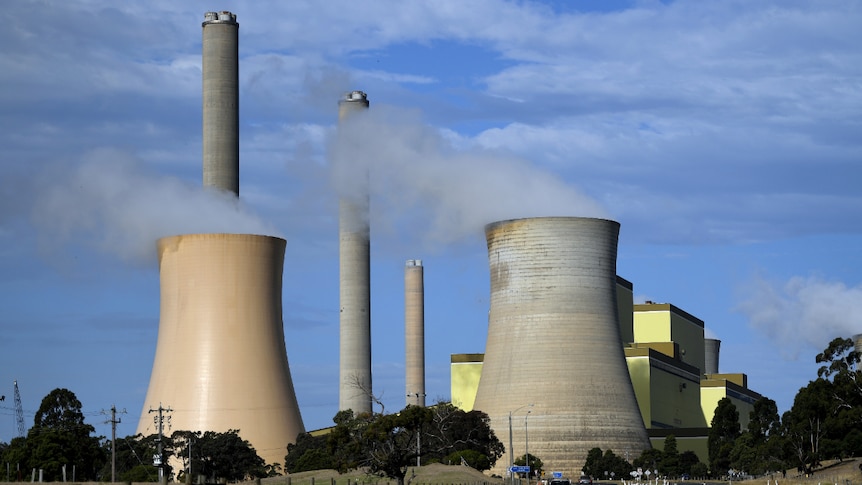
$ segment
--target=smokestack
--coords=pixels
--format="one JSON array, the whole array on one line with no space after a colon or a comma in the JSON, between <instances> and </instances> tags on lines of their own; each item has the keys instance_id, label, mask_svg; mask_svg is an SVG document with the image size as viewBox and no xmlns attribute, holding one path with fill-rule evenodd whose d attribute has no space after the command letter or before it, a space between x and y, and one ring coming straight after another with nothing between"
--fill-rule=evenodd
<instances>
[{"instance_id":1,"label":"smokestack","mask_svg":"<svg viewBox=\"0 0 862 485\"><path fill-rule=\"evenodd\" d=\"M493 473L502 474L515 458L524 455L527 434L529 438L529 452L568 476L579 476L589 450L596 447L639 455L650 443L635 397L621 343L616 296L616 264L619 224L615 221L587 218L550 217L500 221L485 227L490 269L490 305L487 342L483 368L473 408L488 413L496 436L509 436L506 453L497 463Z\"/></svg>"},{"instance_id":2,"label":"smokestack","mask_svg":"<svg viewBox=\"0 0 862 485\"><path fill-rule=\"evenodd\" d=\"M371 341L370 322L370 250L369 207L367 180L356 180L358 197L341 196L339 203L339 250L340 272L340 367L339 410L352 409L356 415L372 412ZM339 120L344 120L353 113L368 108L369 104L366 94L360 91L351 91L339 103Z\"/></svg>"},{"instance_id":3,"label":"smokestack","mask_svg":"<svg viewBox=\"0 0 862 485\"><path fill-rule=\"evenodd\" d=\"M719 354L721 341L717 339L708 339L704 339L705 349L705 367L703 371L704 374L719 374Z\"/></svg>"},{"instance_id":4,"label":"smokestack","mask_svg":"<svg viewBox=\"0 0 862 485\"><path fill-rule=\"evenodd\" d=\"M405 268L405 339L406 405L425 406L425 385L424 326L424 272L421 260L407 260Z\"/></svg>"},{"instance_id":5,"label":"smokestack","mask_svg":"<svg viewBox=\"0 0 862 485\"><path fill-rule=\"evenodd\" d=\"M227 11L220 12L207 12L202 24L203 36L202 76L203 82L203 187L212 187L239 195L239 96L238 25L235 15Z\"/></svg>"},{"instance_id":6,"label":"smokestack","mask_svg":"<svg viewBox=\"0 0 862 485\"><path fill-rule=\"evenodd\" d=\"M292 382L285 346L282 316L282 281L285 240L267 236L238 234L192 234L167 237L158 241L161 304L157 346L150 382L137 430L145 436L158 432L150 412L163 405L170 408L171 430L226 432L237 428L241 437L251 443L261 457L268 463L283 463L286 448L304 429Z\"/></svg>"}]
</instances>

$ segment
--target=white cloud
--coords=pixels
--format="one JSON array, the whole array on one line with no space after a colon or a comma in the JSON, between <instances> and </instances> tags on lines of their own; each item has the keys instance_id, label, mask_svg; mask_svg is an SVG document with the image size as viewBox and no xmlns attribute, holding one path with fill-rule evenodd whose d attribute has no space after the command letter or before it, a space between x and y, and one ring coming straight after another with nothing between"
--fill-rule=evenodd
<instances>
[{"instance_id":1,"label":"white cloud","mask_svg":"<svg viewBox=\"0 0 862 485\"><path fill-rule=\"evenodd\" d=\"M862 285L849 287L842 282L824 280L818 277L793 277L784 282L769 281L758 275L738 289L740 302L735 309L747 317L751 326L774 342L783 355L794 358L804 350L818 352L825 348L829 341L837 337L849 337L862 331Z\"/></svg>"}]
</instances>

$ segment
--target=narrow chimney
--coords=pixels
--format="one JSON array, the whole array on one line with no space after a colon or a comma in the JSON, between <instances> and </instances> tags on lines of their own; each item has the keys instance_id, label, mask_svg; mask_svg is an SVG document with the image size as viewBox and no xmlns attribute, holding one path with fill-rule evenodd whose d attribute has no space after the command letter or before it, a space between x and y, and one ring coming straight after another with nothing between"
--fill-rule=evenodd
<instances>
[{"instance_id":1,"label":"narrow chimney","mask_svg":"<svg viewBox=\"0 0 862 485\"><path fill-rule=\"evenodd\" d=\"M424 332L424 272L421 260L407 260L405 268L405 339L406 405L425 406L425 379Z\"/></svg>"},{"instance_id":2,"label":"narrow chimney","mask_svg":"<svg viewBox=\"0 0 862 485\"><path fill-rule=\"evenodd\" d=\"M223 10L222 12L207 12L202 26L203 34L202 78L203 114L203 187L212 187L239 195L239 94L238 25L235 14Z\"/></svg>"},{"instance_id":3,"label":"narrow chimney","mask_svg":"<svg viewBox=\"0 0 862 485\"><path fill-rule=\"evenodd\" d=\"M356 184L363 184L354 192L360 195L352 197L342 196L339 202L340 322L340 361L339 410L351 409L356 414L372 412L371 342L370 295L370 237L367 188L365 180L356 180ZM369 104L365 92L351 91L339 103L339 120L343 121L354 112L368 108Z\"/></svg>"}]
</instances>

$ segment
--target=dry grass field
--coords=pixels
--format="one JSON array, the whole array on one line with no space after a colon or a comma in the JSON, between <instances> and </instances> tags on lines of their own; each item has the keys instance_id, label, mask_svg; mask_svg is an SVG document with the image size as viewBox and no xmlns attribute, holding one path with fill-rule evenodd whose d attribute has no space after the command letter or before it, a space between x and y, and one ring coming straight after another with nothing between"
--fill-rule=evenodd
<instances>
[{"instance_id":1,"label":"dry grass field","mask_svg":"<svg viewBox=\"0 0 862 485\"><path fill-rule=\"evenodd\" d=\"M828 462L809 477L799 476L795 470L788 470L786 477L761 478L731 483L725 482L706 482L707 484L742 485L862 485L862 473L859 468L862 458L854 458L838 462ZM498 478L491 477L469 467L451 465L432 464L426 466L411 468L406 477L405 484L414 485L507 485L508 481ZM333 470L320 470L270 478L261 480L261 485L395 485L397 481L357 472L341 474ZM658 485L698 485L705 482L698 480L680 481L666 481L659 480ZM620 480L613 482L596 482L596 485L622 485ZM526 485L526 480L522 480L515 485ZM96 483L80 485L101 485ZM143 483L133 485L152 485ZM645 481L640 485L648 485ZM657 485L654 480L651 485ZM0 485L7 485L4 481Z\"/></svg>"}]
</instances>

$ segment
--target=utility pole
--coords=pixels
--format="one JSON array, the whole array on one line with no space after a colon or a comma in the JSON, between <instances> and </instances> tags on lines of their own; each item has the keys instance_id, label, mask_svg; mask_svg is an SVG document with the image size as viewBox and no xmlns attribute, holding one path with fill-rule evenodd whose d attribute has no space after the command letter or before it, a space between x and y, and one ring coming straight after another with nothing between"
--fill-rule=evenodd
<instances>
[{"instance_id":1,"label":"utility pole","mask_svg":"<svg viewBox=\"0 0 862 485\"><path fill-rule=\"evenodd\" d=\"M120 423L121 419L116 417L118 412L114 404L110 408L111 414L111 418L105 423L111 423L112 427L111 448L112 457L111 480L112 484L116 482L116 425ZM126 410L124 409L119 413L126 414ZM107 414L103 409L100 414Z\"/></svg>"},{"instance_id":2,"label":"utility pole","mask_svg":"<svg viewBox=\"0 0 862 485\"><path fill-rule=\"evenodd\" d=\"M150 409L148 413L158 412L158 416L153 418L158 430L158 451L156 456L154 456L154 461L159 470L159 479L160 483L165 483L164 468L164 458L162 441L163 437L163 427L166 420L170 424L170 416L165 416L162 414L172 412L171 407L165 408L160 404L157 410Z\"/></svg>"}]
</instances>

